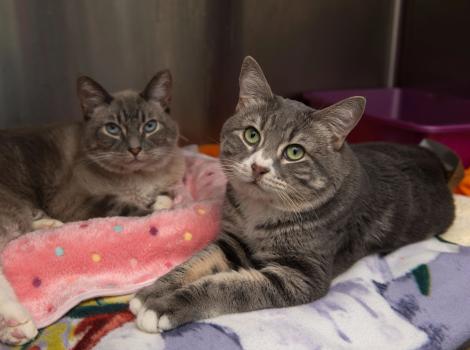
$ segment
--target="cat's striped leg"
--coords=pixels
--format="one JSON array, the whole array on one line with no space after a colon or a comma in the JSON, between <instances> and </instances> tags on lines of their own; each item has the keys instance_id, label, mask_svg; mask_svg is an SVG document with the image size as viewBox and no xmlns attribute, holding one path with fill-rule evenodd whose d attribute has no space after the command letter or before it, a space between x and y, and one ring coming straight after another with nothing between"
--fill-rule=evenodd
<instances>
[{"instance_id":1,"label":"cat's striped leg","mask_svg":"<svg viewBox=\"0 0 470 350\"><path fill-rule=\"evenodd\" d=\"M216 241L208 246L200 252L196 254L187 261L160 278L152 285L142 289L136 295L130 302L130 310L136 315L140 314L138 320L141 324L146 323L142 320L145 318L141 311L144 304L148 298L155 299L171 293L175 290L195 281L202 277L224 271L228 271L239 266L249 266L248 256L251 255L247 246L234 234L227 232L222 232L218 237ZM231 223L230 220L224 220L225 223ZM232 227L238 226L232 223ZM142 324L141 328L146 328Z\"/></svg>"},{"instance_id":2,"label":"cat's striped leg","mask_svg":"<svg viewBox=\"0 0 470 350\"><path fill-rule=\"evenodd\" d=\"M248 267L250 263L247 259L247 247L241 246L236 236L230 233L222 233L216 241L208 246L185 262L174 269L159 279L152 285L143 289L137 293L136 297L144 302L149 295L153 297L163 296L165 293L173 291L183 286L193 282L202 277L224 271L229 271L238 266L243 266Z\"/></svg>"},{"instance_id":3,"label":"cat's striped leg","mask_svg":"<svg viewBox=\"0 0 470 350\"><path fill-rule=\"evenodd\" d=\"M135 296L130 302L130 310L137 316L148 298L154 299L161 297L167 294L171 293L175 290L195 281L204 276L216 273L222 271L226 271L230 270L230 263L227 261L223 252L217 244L211 244L184 263L178 266L165 275L160 278L153 284L137 292ZM141 315L140 319L144 319L143 315Z\"/></svg>"},{"instance_id":4,"label":"cat's striped leg","mask_svg":"<svg viewBox=\"0 0 470 350\"><path fill-rule=\"evenodd\" d=\"M318 298L326 293L331 279L331 261L324 257L304 257L283 255L275 256L252 255L248 247L236 235L225 233L207 249L219 254L217 261L224 261L226 269L210 271L207 263L205 269L199 270L193 259L204 261L204 251L191 259L156 282L153 287L160 286L162 290L149 289L139 300L139 310L137 310L137 324L143 331L156 332L173 328L184 323L228 313L250 311L264 308L279 307L301 304ZM204 270L205 274L196 272ZM170 282L165 289L164 284ZM191 275L190 279L184 278Z\"/></svg>"},{"instance_id":5,"label":"cat's striped leg","mask_svg":"<svg viewBox=\"0 0 470 350\"><path fill-rule=\"evenodd\" d=\"M136 295L130 302L130 310L136 315L138 315L138 322L141 328L145 329L145 324L153 322L146 322L148 317L153 318L152 314L146 316L142 311L142 307L148 299L157 299L171 293L177 289L189 284L205 276L227 271L242 266L248 267L250 263L248 259L249 252L247 247L243 245L232 233L222 233L217 240L195 255L186 262L180 265L156 281L154 284L139 291Z\"/></svg>"},{"instance_id":6,"label":"cat's striped leg","mask_svg":"<svg viewBox=\"0 0 470 350\"><path fill-rule=\"evenodd\" d=\"M331 280L318 271L317 277L308 276L296 268L279 265L275 263L266 266L259 270L255 269L241 269L237 271L223 272L204 277L163 297L157 298L148 298L137 318L145 316L137 325L143 330L149 332L159 332L171 329L183 324L224 314L252 311L267 308L292 306L306 303L319 298L326 294ZM316 270L313 266L311 272Z\"/></svg>"}]
</instances>

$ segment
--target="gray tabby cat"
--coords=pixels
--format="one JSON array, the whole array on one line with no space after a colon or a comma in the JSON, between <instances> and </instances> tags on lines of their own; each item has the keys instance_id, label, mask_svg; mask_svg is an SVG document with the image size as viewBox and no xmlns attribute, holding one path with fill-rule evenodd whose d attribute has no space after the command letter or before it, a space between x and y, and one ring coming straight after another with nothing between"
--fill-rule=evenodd
<instances>
[{"instance_id":1,"label":"gray tabby cat","mask_svg":"<svg viewBox=\"0 0 470 350\"><path fill-rule=\"evenodd\" d=\"M137 327L148 332L158 332L171 329L185 323L224 314L307 303L326 295L332 279L366 254L385 252L445 231L454 219L454 208L452 196L447 186L444 169L439 159L431 151L418 147L381 143L350 146L345 142L346 137L362 116L366 99L354 96L322 110L314 110L298 102L273 95L260 67L248 56L243 63L240 78L240 94L236 114L226 121L221 134L221 160L228 182L220 235L214 243L140 292L130 301L130 309L137 317Z\"/></svg>"},{"instance_id":2,"label":"gray tabby cat","mask_svg":"<svg viewBox=\"0 0 470 350\"><path fill-rule=\"evenodd\" d=\"M111 216L140 216L149 214L156 209L169 208L172 204L169 189L183 178L184 170L184 159L177 145L179 134L177 124L168 114L172 82L170 71L160 71L149 83L143 92L125 91L111 95L97 83L88 77L78 78L78 91L85 122L80 122L27 130L0 130L0 251L11 240L24 233L34 229L60 225L64 222ZM34 337L37 332L29 314L19 303L4 276L0 273L0 319L4 320L0 329L0 341L11 344L21 344Z\"/></svg>"}]
</instances>

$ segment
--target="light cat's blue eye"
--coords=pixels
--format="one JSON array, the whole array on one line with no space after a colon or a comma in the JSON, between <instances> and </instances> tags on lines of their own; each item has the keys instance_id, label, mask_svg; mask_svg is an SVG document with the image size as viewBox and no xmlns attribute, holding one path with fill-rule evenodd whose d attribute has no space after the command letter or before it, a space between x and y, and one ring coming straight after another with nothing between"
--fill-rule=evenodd
<instances>
[{"instance_id":1,"label":"light cat's blue eye","mask_svg":"<svg viewBox=\"0 0 470 350\"><path fill-rule=\"evenodd\" d=\"M118 135L121 133L121 129L117 124L113 123L108 123L105 125L105 129L109 134L114 135Z\"/></svg>"},{"instance_id":2,"label":"light cat's blue eye","mask_svg":"<svg viewBox=\"0 0 470 350\"><path fill-rule=\"evenodd\" d=\"M150 133L156 130L157 126L157 121L153 120L152 120L148 122L144 125L144 130L146 133Z\"/></svg>"},{"instance_id":3,"label":"light cat's blue eye","mask_svg":"<svg viewBox=\"0 0 470 350\"><path fill-rule=\"evenodd\" d=\"M244 132L244 138L247 143L251 145L253 145L257 144L260 140L260 134L258 130L256 128L252 127L248 127Z\"/></svg>"},{"instance_id":4,"label":"light cat's blue eye","mask_svg":"<svg viewBox=\"0 0 470 350\"><path fill-rule=\"evenodd\" d=\"M305 149L301 146L296 144L292 144L287 146L284 152L285 158L291 161L295 161L299 160L303 158L305 154Z\"/></svg>"}]
</instances>

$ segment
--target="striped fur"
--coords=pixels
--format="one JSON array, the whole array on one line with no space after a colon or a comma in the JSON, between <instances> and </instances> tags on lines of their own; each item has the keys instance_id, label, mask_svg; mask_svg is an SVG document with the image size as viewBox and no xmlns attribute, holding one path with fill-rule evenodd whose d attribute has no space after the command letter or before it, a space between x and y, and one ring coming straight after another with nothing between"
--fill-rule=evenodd
<instances>
[{"instance_id":1,"label":"striped fur","mask_svg":"<svg viewBox=\"0 0 470 350\"><path fill-rule=\"evenodd\" d=\"M137 316L137 324L143 330L153 332L167 330L184 323L228 313L297 305L315 300L325 295L333 277L367 254L392 250L396 248L442 232L452 223L454 212L452 197L447 187L442 164L430 151L417 147L388 144L368 144L351 147L344 140L362 115L364 98L350 98L318 112L299 103L273 95L261 70L254 60L247 58L243 65L240 80L240 99L236 113L223 125L221 162L229 181L224 205L221 234L213 244L157 281L154 285L140 291L131 303L131 309ZM284 154L289 144L301 145L305 151L303 158L293 161ZM252 144L244 134L254 126L261 136Z\"/></svg>"}]
</instances>

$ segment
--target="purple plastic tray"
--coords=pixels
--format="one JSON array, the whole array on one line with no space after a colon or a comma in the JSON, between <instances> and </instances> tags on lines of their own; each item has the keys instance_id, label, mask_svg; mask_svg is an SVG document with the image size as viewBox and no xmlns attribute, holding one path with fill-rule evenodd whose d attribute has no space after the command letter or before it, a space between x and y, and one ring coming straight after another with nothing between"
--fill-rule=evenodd
<instances>
[{"instance_id":1,"label":"purple plastic tray","mask_svg":"<svg viewBox=\"0 0 470 350\"><path fill-rule=\"evenodd\" d=\"M412 89L390 88L386 89L365 89L305 92L302 97L314 108L321 108L332 104L344 98L357 95L367 97L367 103L364 117L347 139L351 142L357 142L376 141L380 140L404 143L418 143L424 138L429 138L444 143L456 151L462 158L465 165L470 165L470 100Z\"/></svg>"}]
</instances>

